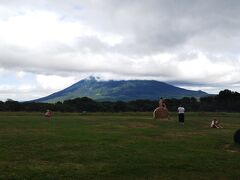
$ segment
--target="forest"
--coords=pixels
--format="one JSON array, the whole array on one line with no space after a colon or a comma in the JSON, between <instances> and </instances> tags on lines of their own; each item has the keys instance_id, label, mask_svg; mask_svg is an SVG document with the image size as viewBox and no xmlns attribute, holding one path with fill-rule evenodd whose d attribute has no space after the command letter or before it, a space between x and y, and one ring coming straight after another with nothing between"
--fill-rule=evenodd
<instances>
[{"instance_id":1,"label":"forest","mask_svg":"<svg viewBox=\"0 0 240 180\"><path fill-rule=\"evenodd\" d=\"M0 101L0 111L14 111L37 112L43 112L48 109L52 111L65 112L146 112L153 111L158 105L158 100L154 101L150 100L137 100L125 102L123 101L105 102L101 102L95 101L87 97L79 98L68 100L62 102L52 103L28 102L20 102L9 99L6 102ZM227 90L220 91L218 95L213 95L197 99L193 97L186 97L179 99L165 99L165 102L169 111L176 111L179 105L185 106L186 111L191 112L197 112L201 111L212 112L240 112L240 93L226 89Z\"/></svg>"}]
</instances>

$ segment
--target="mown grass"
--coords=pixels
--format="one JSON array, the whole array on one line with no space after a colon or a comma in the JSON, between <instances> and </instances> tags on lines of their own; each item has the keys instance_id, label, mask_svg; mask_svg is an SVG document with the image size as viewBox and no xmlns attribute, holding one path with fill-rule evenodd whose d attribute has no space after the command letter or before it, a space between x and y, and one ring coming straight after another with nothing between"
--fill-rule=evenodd
<instances>
[{"instance_id":1,"label":"mown grass","mask_svg":"<svg viewBox=\"0 0 240 180\"><path fill-rule=\"evenodd\" d=\"M70 113L64 114L56 112L52 118L45 118L39 113L11 113L0 113L0 179L238 179L240 176L240 146L233 143L233 135L236 130L240 128L240 114L222 113L187 113L185 125L181 125L177 123L177 114L172 113L171 120L154 121L152 118L152 113L94 113L76 114ZM224 129L212 129L208 127L213 117L219 118Z\"/></svg>"}]
</instances>

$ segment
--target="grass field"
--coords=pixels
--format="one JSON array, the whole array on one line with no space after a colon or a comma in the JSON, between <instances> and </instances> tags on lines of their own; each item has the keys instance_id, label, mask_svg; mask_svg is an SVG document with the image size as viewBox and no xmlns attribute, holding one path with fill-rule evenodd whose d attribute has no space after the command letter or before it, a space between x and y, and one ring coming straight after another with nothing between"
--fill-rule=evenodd
<instances>
[{"instance_id":1,"label":"grass field","mask_svg":"<svg viewBox=\"0 0 240 180\"><path fill-rule=\"evenodd\" d=\"M185 125L181 125L177 123L177 114L171 114L171 120L155 121L151 119L152 113L129 113L59 114L56 113L52 118L45 118L39 113L0 113L0 179L118 179L240 179L240 146L233 143L233 135L236 130L240 128L240 114L220 113L187 113ZM208 127L214 116L220 119L223 129L212 129Z\"/></svg>"}]
</instances>

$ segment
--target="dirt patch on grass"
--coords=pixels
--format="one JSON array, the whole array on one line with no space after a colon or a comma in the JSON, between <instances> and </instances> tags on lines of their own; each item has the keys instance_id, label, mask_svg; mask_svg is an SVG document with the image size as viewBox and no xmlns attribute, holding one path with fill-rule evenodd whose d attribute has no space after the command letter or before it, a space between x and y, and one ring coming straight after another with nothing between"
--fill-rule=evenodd
<instances>
[{"instance_id":1,"label":"dirt patch on grass","mask_svg":"<svg viewBox=\"0 0 240 180\"><path fill-rule=\"evenodd\" d=\"M223 148L225 151L232 153L240 153L240 149L231 144L225 144Z\"/></svg>"},{"instance_id":2,"label":"dirt patch on grass","mask_svg":"<svg viewBox=\"0 0 240 180\"><path fill-rule=\"evenodd\" d=\"M2 129L0 130L0 134L4 135L9 134L27 134L31 133L36 134L34 133L41 134L53 134L53 130L51 129L45 129L37 128L33 128L29 129L31 128L26 129L22 128L5 128L7 129Z\"/></svg>"},{"instance_id":3,"label":"dirt patch on grass","mask_svg":"<svg viewBox=\"0 0 240 180\"><path fill-rule=\"evenodd\" d=\"M18 134L22 133L26 131L25 129L11 128L4 128L6 129L1 129L0 132L1 135L12 134Z\"/></svg>"},{"instance_id":4,"label":"dirt patch on grass","mask_svg":"<svg viewBox=\"0 0 240 180\"><path fill-rule=\"evenodd\" d=\"M130 128L156 128L156 126L150 123L136 122L132 123L127 123L126 126Z\"/></svg>"},{"instance_id":5,"label":"dirt patch on grass","mask_svg":"<svg viewBox=\"0 0 240 180\"><path fill-rule=\"evenodd\" d=\"M141 122L126 122L128 123L114 124L107 124L101 125L95 128L94 130L95 132L105 130L114 130L112 129L119 130L132 129L136 129L140 128L145 129L157 128L157 126L151 123Z\"/></svg>"},{"instance_id":6,"label":"dirt patch on grass","mask_svg":"<svg viewBox=\"0 0 240 180\"><path fill-rule=\"evenodd\" d=\"M190 138L196 136L203 136L206 134L203 132L183 132L185 133L179 132L168 132L170 133L165 133L162 135L166 138L188 138L188 137Z\"/></svg>"},{"instance_id":7,"label":"dirt patch on grass","mask_svg":"<svg viewBox=\"0 0 240 180\"><path fill-rule=\"evenodd\" d=\"M136 136L137 139L145 140L158 142L160 141L164 141L166 140L162 137L164 136Z\"/></svg>"}]
</instances>

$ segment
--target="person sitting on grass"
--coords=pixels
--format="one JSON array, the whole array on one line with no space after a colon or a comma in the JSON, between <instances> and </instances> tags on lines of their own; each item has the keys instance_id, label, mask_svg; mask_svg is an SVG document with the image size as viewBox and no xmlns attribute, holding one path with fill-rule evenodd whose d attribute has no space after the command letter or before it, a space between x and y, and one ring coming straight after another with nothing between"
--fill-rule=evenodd
<instances>
[{"instance_id":1,"label":"person sitting on grass","mask_svg":"<svg viewBox=\"0 0 240 180\"><path fill-rule=\"evenodd\" d=\"M223 128L220 124L219 120L216 120L216 124L218 128Z\"/></svg>"},{"instance_id":2,"label":"person sitting on grass","mask_svg":"<svg viewBox=\"0 0 240 180\"><path fill-rule=\"evenodd\" d=\"M213 128L223 128L220 124L220 122L215 118L214 118L211 123L210 127Z\"/></svg>"},{"instance_id":3,"label":"person sitting on grass","mask_svg":"<svg viewBox=\"0 0 240 180\"><path fill-rule=\"evenodd\" d=\"M161 96L159 103L159 107L167 110L167 108L163 98Z\"/></svg>"}]
</instances>

